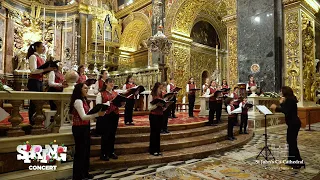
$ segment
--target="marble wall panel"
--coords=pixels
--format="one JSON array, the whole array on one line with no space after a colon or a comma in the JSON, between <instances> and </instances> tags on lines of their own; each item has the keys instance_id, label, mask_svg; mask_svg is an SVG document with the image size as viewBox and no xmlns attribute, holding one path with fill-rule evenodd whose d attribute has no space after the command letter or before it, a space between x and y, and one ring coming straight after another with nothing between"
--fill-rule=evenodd
<instances>
[{"instance_id":1,"label":"marble wall panel","mask_svg":"<svg viewBox=\"0 0 320 180\"><path fill-rule=\"evenodd\" d=\"M257 81L261 82L261 88L265 91L276 91L279 81L276 82L276 76L279 76L277 66L277 52L275 48L277 41L278 31L275 27L280 26L277 22L279 14L277 10L277 0L267 0L269 1L261 0L238 0L238 46L238 58L239 80L241 82L247 82L249 75L253 74L256 80ZM254 71L251 66L256 64L261 68L257 71Z\"/></svg>"}]
</instances>

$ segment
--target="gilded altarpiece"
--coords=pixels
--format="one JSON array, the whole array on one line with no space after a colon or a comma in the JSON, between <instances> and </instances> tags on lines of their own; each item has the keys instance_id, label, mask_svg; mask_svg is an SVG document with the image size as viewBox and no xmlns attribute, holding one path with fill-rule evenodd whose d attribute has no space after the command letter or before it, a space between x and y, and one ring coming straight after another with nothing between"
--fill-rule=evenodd
<instances>
[{"instance_id":1,"label":"gilded altarpiece","mask_svg":"<svg viewBox=\"0 0 320 180\"><path fill-rule=\"evenodd\" d=\"M191 69L191 77L193 77L198 87L201 87L202 77L202 73L205 71L209 72L209 76L210 75L216 70L216 60L215 53L214 49L210 50L196 46L192 46L191 51L190 65Z\"/></svg>"},{"instance_id":2,"label":"gilded altarpiece","mask_svg":"<svg viewBox=\"0 0 320 180\"><path fill-rule=\"evenodd\" d=\"M285 80L285 85L290 86L300 101L313 101L315 97L315 90L319 83L317 78L315 76L315 29L313 15L310 14L302 9L298 8L286 9L285 12L285 63L284 61L285 72L284 76Z\"/></svg>"}]
</instances>

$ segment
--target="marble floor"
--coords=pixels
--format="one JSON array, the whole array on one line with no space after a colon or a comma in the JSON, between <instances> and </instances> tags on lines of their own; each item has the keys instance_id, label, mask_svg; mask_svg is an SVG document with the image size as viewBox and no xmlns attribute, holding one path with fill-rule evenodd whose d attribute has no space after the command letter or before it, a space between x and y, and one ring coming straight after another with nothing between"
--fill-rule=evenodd
<instances>
[{"instance_id":1,"label":"marble floor","mask_svg":"<svg viewBox=\"0 0 320 180\"><path fill-rule=\"evenodd\" d=\"M112 170L102 169L91 173L95 175L94 179L119 179L162 180L181 180L185 179L192 180L202 179L204 180L209 179L218 180L223 179L234 180L241 179L260 180L264 179L269 180L279 179L280 180L303 179L308 180L310 179L319 180L320 168L320 142L317 137L320 137L320 123L312 125L313 131L307 131L301 130L299 133L298 142L301 155L306 164L306 169L303 168L299 170L290 169L281 162L277 161L273 164L262 164L261 161L257 161L256 157L264 146L264 141L263 130L257 131L253 139L243 147L219 154L215 154L204 159L194 159L187 161L174 162L167 164L159 164L147 166L139 166L126 169L114 169ZM282 125L280 126L268 131L269 137L268 142L271 150L276 160L285 160L287 151L286 140L286 127ZM264 160L264 158L260 158L260 160Z\"/></svg>"}]
</instances>

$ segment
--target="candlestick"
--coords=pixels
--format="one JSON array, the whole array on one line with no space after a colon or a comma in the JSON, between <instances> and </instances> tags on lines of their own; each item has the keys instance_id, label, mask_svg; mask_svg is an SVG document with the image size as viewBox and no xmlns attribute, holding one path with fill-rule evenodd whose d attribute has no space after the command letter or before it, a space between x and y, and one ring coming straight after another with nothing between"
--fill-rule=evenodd
<instances>
[{"instance_id":1,"label":"candlestick","mask_svg":"<svg viewBox=\"0 0 320 180\"><path fill-rule=\"evenodd\" d=\"M43 18L44 18L43 25L43 35L42 40L44 43L45 37L45 30L46 16L45 9L44 7Z\"/></svg>"},{"instance_id":2,"label":"candlestick","mask_svg":"<svg viewBox=\"0 0 320 180\"><path fill-rule=\"evenodd\" d=\"M103 34L104 34L103 38L104 42L103 40L104 44L104 53L103 58L104 56L103 63L103 69L105 69L106 53L105 55L106 51L106 42L105 38L106 40L106 35L104 27L103 28Z\"/></svg>"},{"instance_id":3,"label":"candlestick","mask_svg":"<svg viewBox=\"0 0 320 180\"><path fill-rule=\"evenodd\" d=\"M75 43L76 39L75 30L75 18L76 18L74 15L73 22L72 32L73 38L72 39L73 43L72 46L73 52L76 52L75 51ZM74 53L73 54L73 61L76 61L75 57L75 53Z\"/></svg>"},{"instance_id":4,"label":"candlestick","mask_svg":"<svg viewBox=\"0 0 320 180\"><path fill-rule=\"evenodd\" d=\"M53 57L55 57L55 51L56 47L55 49L56 44L56 40L57 26L57 13L55 10L54 28L54 39L53 44L54 42L53 49Z\"/></svg>"},{"instance_id":5,"label":"candlestick","mask_svg":"<svg viewBox=\"0 0 320 180\"><path fill-rule=\"evenodd\" d=\"M98 35L98 23L96 20L96 32L95 36L96 34L95 39L95 50L94 65L94 72L97 73L98 73L97 70L97 63L96 65L97 57L97 41L98 37L97 39Z\"/></svg>"},{"instance_id":6,"label":"candlestick","mask_svg":"<svg viewBox=\"0 0 320 180\"><path fill-rule=\"evenodd\" d=\"M64 51L65 57L66 59L66 55L67 41L67 18L68 16L66 12L65 17L65 37L64 41L65 39L64 45L65 53Z\"/></svg>"}]
</instances>

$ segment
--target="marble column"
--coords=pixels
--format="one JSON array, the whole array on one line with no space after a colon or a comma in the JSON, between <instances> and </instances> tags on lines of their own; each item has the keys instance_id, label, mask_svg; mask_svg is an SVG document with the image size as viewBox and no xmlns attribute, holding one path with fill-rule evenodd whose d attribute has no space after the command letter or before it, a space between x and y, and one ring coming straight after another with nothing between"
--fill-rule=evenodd
<instances>
[{"instance_id":1,"label":"marble column","mask_svg":"<svg viewBox=\"0 0 320 180\"><path fill-rule=\"evenodd\" d=\"M315 21L316 17L314 15L319 12L320 4L313 0L294 0L288 1L288 0L283 2L284 8L284 30L285 34L284 59L284 74L285 84L293 89L296 96L298 97L300 106L307 105L308 101L314 101L315 97L315 91L318 87L319 80L316 76L315 59Z\"/></svg>"},{"instance_id":2,"label":"marble column","mask_svg":"<svg viewBox=\"0 0 320 180\"><path fill-rule=\"evenodd\" d=\"M238 60L239 82L247 83L249 75L253 75L258 83L260 82L261 87L263 91L279 91L282 83L281 80L282 72L281 68L282 54L282 12L281 0L238 0L237 3L238 38Z\"/></svg>"}]
</instances>

